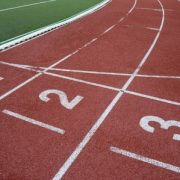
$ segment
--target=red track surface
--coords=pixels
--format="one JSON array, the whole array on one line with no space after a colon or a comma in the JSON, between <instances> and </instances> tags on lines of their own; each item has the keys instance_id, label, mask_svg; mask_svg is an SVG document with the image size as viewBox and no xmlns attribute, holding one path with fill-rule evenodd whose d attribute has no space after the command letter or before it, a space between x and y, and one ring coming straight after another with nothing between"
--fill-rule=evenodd
<instances>
[{"instance_id":1,"label":"red track surface","mask_svg":"<svg viewBox=\"0 0 180 180\"><path fill-rule=\"evenodd\" d=\"M175 134L180 134L180 82L179 50L180 36L180 2L173 0L113 0L109 5L89 16L48 34L8 50L0 53L1 68L0 75L4 79L0 81L0 112L0 179L50 179L54 178L73 179L176 179L180 179L180 139L173 139ZM69 102L79 95L83 98L72 109L62 106L62 94L60 99L57 94L49 94L49 102L42 101L39 96L45 91L51 89L65 92ZM60 134L45 128L26 122L7 114L4 109L64 130L65 134ZM156 128L153 134L140 127L140 123L145 116L153 116L152 121L159 118L163 126L168 121L175 123L165 131L157 122L149 122L149 126ZM37 73L54 64L54 69L47 69L42 73ZM107 72L116 73L108 76ZM24 68L23 64L32 66ZM2 61L10 64L2 64ZM14 63L20 65L15 67ZM107 31L111 27L113 28Z\"/></svg>"}]
</instances>

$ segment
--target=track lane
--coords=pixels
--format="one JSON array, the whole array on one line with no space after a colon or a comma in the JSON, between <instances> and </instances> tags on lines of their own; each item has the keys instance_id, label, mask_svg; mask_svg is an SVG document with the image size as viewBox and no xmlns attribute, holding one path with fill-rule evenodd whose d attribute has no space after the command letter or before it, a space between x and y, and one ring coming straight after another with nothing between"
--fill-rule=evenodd
<instances>
[{"instance_id":1,"label":"track lane","mask_svg":"<svg viewBox=\"0 0 180 180\"><path fill-rule=\"evenodd\" d=\"M137 113L139 109L145 112L151 113L156 112L154 113L161 112L162 117L169 119L173 118L175 119L179 118L176 116L178 113L178 107L174 107L151 101L147 100L141 100L130 95L126 95L122 98L126 98L130 100L125 101L125 105L121 104L116 107L113 112L112 116L108 117L107 121L97 133L93 139L82 154L80 155L75 163L65 176L64 179L71 179L72 177L76 179L81 178L96 178L97 176L102 177L102 175L105 179L109 177L109 174L111 174L111 177L119 177L119 167L120 167L123 172L120 176L123 178L127 177L127 173L130 179L132 176L136 178L142 177L144 178L146 174L150 174L154 177L163 177L176 178L177 176L170 172L161 169L157 170L157 168L147 165L141 165L141 163L133 161L130 159L126 159L124 156L121 161L117 161L120 157L115 154L106 153L104 149L103 149L107 142L116 142L112 145L116 146L121 147L123 141L121 141L123 137L125 137L124 148L128 150L133 150L133 151L137 150L137 153L142 150L137 147L133 145L137 143L141 144L142 142L141 136L138 130L137 134L135 134L139 138L134 139L134 132L131 132L133 136L127 136L127 130L132 131L132 126L135 126L135 123L131 126L127 124L127 129L121 129L125 132L122 138L118 139L122 135L118 128L119 128L119 123L128 123L134 116L133 112L136 112L136 116L140 117L142 115ZM42 83L38 79L33 82L26 87L24 87L20 90L16 92L16 96L23 97L24 101L31 102L31 96L27 101L27 93L30 87L35 91L41 87L45 87L48 83L49 88L53 82L56 87L57 85L57 78L54 82L45 76L41 77ZM27 110L29 105L33 108L33 102L36 102L36 99L33 100L32 104L27 103L25 109L21 110L21 104L24 104L23 100L19 102L19 107L16 107L13 94L3 101L3 106L7 105L11 107L15 110L19 109L25 113L32 113ZM48 176L56 173L56 167L58 167L60 162L62 164L65 159L62 162L59 158L59 164L53 159L51 164L53 164L53 168L46 172L47 178ZM175 131L171 130L170 133L162 132L162 130L160 134L158 130L158 140L162 142L161 149L164 145L163 138L161 138L161 134L165 135L167 139L170 139L172 134ZM179 165L178 158L175 157L177 153L174 155L175 158L164 159L165 155L161 155L160 160ZM142 151L142 155L146 155L149 157L159 158L155 151L152 155L153 148L147 154L147 151ZM172 146L172 142L169 140L168 141L172 148L168 151L173 157L172 149L176 149L175 142ZM109 160L109 155L114 156L114 161L104 161L104 157ZM107 94L100 92L99 96L106 96L111 97L109 90ZM124 122L126 115L127 117L127 112L131 112L131 114L128 113L128 117L131 117L128 122ZM45 120L50 114L47 111L46 113L42 114ZM76 84L73 89L82 90L82 86L76 87L78 85ZM44 171L44 169L49 168L49 164L45 167L38 167L42 170L39 171ZM56 154L60 155L58 150L62 148L60 147L54 146L55 150L59 153ZM104 129L110 128L112 132L108 134ZM54 158L54 152L49 150L51 158ZM150 137L151 141L156 141L152 137L155 136L151 134L147 137ZM109 134L111 134L114 133L114 137L109 140ZM67 81L63 81L63 87L65 85L69 86ZM133 142L132 147L128 144L131 139ZM130 169L131 173L127 172L127 167L131 167ZM118 117L122 117L123 121L118 121ZM59 139L52 141L55 143L59 143ZM32 161L32 165L36 164L36 160ZM72 89L68 89L69 93L72 94ZM43 160L45 163L49 161L48 157L46 160ZM167 149L164 149L163 153L167 153ZM135 118L137 124L139 118ZM98 142L96 145L92 145L94 142ZM157 148L157 142L154 142L154 144ZM94 165L94 159L98 159ZM41 115L35 114L36 118ZM139 173L138 169L144 170ZM131 111L129 110L135 108L135 111ZM84 170L85 166L90 168ZM143 106L145 102L148 106ZM68 117L69 113L66 115L63 117ZM111 124L107 128L107 123ZM122 162L125 166L120 166ZM83 171L78 171L78 169L83 169ZM105 80L99 80L100 83ZM94 89L94 92L97 92L97 89ZM133 103L131 105L130 103L132 99ZM112 123L111 119L113 119L113 125L110 123ZM21 130L25 132L24 130L25 126ZM11 124L12 123L8 123L7 127ZM18 173L18 171L14 170L15 173ZM88 89L86 93L90 93ZM40 157L40 153L36 156ZM53 108L50 105L49 109ZM82 128L84 132L84 125ZM115 128L117 131L113 132ZM36 173L32 170L30 172ZM39 111L42 111L41 107ZM123 112L120 115L119 112ZM164 113L168 113L165 115L164 117ZM90 123L89 119L87 123ZM115 123L117 127L114 127ZM99 136L98 132L101 132ZM33 142L33 143L37 144L37 142ZM45 143L43 146L47 146ZM35 151L34 153L35 157L36 155ZM107 169L107 165L111 165L108 167ZM112 172L116 172L113 175ZM117 108L121 107L120 110ZM34 141L33 137L31 140ZM127 146L131 149L126 148ZM145 108L151 106L147 109ZM121 128L125 126L120 126ZM27 132L29 128L27 127ZM21 141L23 145L23 143L25 142ZM116 143L118 141L119 145ZM30 173L26 171L27 174ZM92 175L92 170L94 173ZM121 101L124 103L124 100ZM98 101L97 105L100 102ZM77 117L77 114L74 115ZM81 137L78 140L80 141ZM116 113L116 109L118 109L117 111ZM114 114L116 114L115 116L114 118ZM44 138L46 138L46 134ZM96 139L98 136L98 140ZM64 153L67 153L68 149L67 151ZM16 153L18 154L18 150ZM69 150L69 154L71 153ZM104 100L106 99L101 98ZM31 92L28 93L31 94ZM51 115L50 116L55 117ZM23 161L20 162L23 163ZM116 167L116 169L113 168ZM94 98L89 98L92 99ZM104 104L106 103L101 103ZM87 109L89 108L84 108ZM72 119L74 118L69 118ZM40 135L36 136L37 137ZM108 149L109 151L109 146ZM154 149L155 150L158 148Z\"/></svg>"}]
</instances>

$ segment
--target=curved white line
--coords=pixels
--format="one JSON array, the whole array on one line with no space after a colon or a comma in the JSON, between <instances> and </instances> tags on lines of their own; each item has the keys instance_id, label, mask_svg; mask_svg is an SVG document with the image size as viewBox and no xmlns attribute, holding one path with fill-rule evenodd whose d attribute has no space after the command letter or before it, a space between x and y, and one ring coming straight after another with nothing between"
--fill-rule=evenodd
<instances>
[{"instance_id":1,"label":"curved white line","mask_svg":"<svg viewBox=\"0 0 180 180\"><path fill-rule=\"evenodd\" d=\"M99 118L80 143L69 157L62 166L53 178L53 180L57 180L61 179L74 162L77 158L81 152L91 139L100 126L104 121L105 119L116 104L122 95L120 95L125 93L120 91L115 97L112 101ZM129 10L126 16L130 14L135 7L137 3L137 0L135 0L134 3L133 7Z\"/></svg>"},{"instance_id":2,"label":"curved white line","mask_svg":"<svg viewBox=\"0 0 180 180\"><path fill-rule=\"evenodd\" d=\"M61 179L74 162L77 158L81 152L85 147L94 135L109 114L117 103L121 98L125 92L120 91L115 97L102 114L89 131L80 143L72 153L62 166L54 177L53 180L57 180ZM164 24L164 9L162 3L158 0L159 3L162 9L162 22L161 20L160 30L157 34L152 44L148 50L144 57L141 61L138 66L135 70L134 72L128 80L124 85L122 89L124 91L127 89L134 79L136 75L137 75L141 68L148 58L150 54L155 46L158 40ZM137 1L138 0L135 0L135 6ZM130 11L131 12L133 9L130 10Z\"/></svg>"},{"instance_id":3,"label":"curved white line","mask_svg":"<svg viewBox=\"0 0 180 180\"><path fill-rule=\"evenodd\" d=\"M55 30L58 30L56 29L65 25L73 22L81 18L91 14L102 8L110 2L113 0L102 0L104 1L94 6L89 9L82 12L78 14L66 19L63 21L58 22L42 28L29 32L23 35L18 36L13 38L12 39L10 42L5 42L4 44L0 45L0 51L5 51L11 48L13 48L29 41L34 40L34 39L46 34ZM2 41L1 43L3 43Z\"/></svg>"},{"instance_id":4,"label":"curved white line","mask_svg":"<svg viewBox=\"0 0 180 180\"><path fill-rule=\"evenodd\" d=\"M29 83L36 79L42 75L46 72L58 65L67 60L71 57L79 52L90 45L96 41L101 37L107 33L109 32L109 31L107 32L103 32L96 37L89 41L85 44L76 50L71 53L67 55L61 59L57 61L51 65L49 66L41 72L40 72L37 74L26 80L13 88L2 95L0 97L0 101L4 99L5 98L18 90ZM114 28L128 16L130 11L132 11L133 8L134 10L135 5L135 3L128 13L123 16L125 17L123 17L115 24ZM20 67L24 67L22 68L27 69L27 66L25 65L26 66L22 65L24 66L18 66ZM5 64L9 64L8 63L4 63L6 62L1 61L1 63ZM135 0L136 3L137 0ZM13 64L12 62L11 64Z\"/></svg>"}]
</instances>

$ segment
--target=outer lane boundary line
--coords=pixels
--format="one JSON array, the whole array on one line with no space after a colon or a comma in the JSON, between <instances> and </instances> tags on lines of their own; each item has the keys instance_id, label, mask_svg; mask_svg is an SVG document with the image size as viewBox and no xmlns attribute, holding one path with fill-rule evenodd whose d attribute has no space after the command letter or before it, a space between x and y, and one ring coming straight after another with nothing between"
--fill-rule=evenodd
<instances>
[{"instance_id":1,"label":"outer lane boundary line","mask_svg":"<svg viewBox=\"0 0 180 180\"><path fill-rule=\"evenodd\" d=\"M133 153L129 151L124 150L116 147L110 147L110 151L115 153L118 154L134 159L140 161L156 166L162 168L178 173L180 173L180 167L172 165L172 164L165 163L157 160L146 157L135 153Z\"/></svg>"},{"instance_id":2,"label":"outer lane boundary line","mask_svg":"<svg viewBox=\"0 0 180 180\"><path fill-rule=\"evenodd\" d=\"M36 30L29 32L19 36L13 38L5 41L4 42L0 42L0 44L3 43L0 47L0 51L5 51L13 47L19 46L20 44L25 43L39 37L55 30L65 25L73 22L84 17L93 13L102 8L112 1L113 0L102 0L104 1L92 7L73 16L58 22L52 24Z\"/></svg>"},{"instance_id":3,"label":"outer lane boundary line","mask_svg":"<svg viewBox=\"0 0 180 180\"><path fill-rule=\"evenodd\" d=\"M120 99L123 96L124 92L120 91L114 98L104 111L99 118L91 128L85 136L80 143L75 149L65 162L61 167L54 177L53 180L57 180L61 179L74 162L85 147L92 138L101 125ZM132 82L140 70L141 68L147 60L149 56L153 50L159 38L161 32L164 25L164 21L165 15L164 8L160 0L157 0L162 10L162 17L160 27L160 31L158 32L148 50L141 61L140 62L138 66L128 80L124 85L122 89L124 91L126 91L129 86ZM137 1L138 0L135 0L135 3L133 7L129 12L129 13L135 8Z\"/></svg>"},{"instance_id":4,"label":"outer lane boundary line","mask_svg":"<svg viewBox=\"0 0 180 180\"><path fill-rule=\"evenodd\" d=\"M4 9L0 9L0 13L3 12L10 10L19 9L20 8L32 6L46 3L50 3L58 0L49 0L47 1L43 1L36 3L29 4L18 6L13 7Z\"/></svg>"},{"instance_id":5,"label":"outer lane boundary line","mask_svg":"<svg viewBox=\"0 0 180 180\"><path fill-rule=\"evenodd\" d=\"M34 125L40 126L41 127L55 132L63 135L65 132L65 130L52 126L42 122L36 120L25 116L19 114L6 109L5 108L2 112L7 115L8 115L17 119L19 119L26 122L30 123Z\"/></svg>"}]
</instances>

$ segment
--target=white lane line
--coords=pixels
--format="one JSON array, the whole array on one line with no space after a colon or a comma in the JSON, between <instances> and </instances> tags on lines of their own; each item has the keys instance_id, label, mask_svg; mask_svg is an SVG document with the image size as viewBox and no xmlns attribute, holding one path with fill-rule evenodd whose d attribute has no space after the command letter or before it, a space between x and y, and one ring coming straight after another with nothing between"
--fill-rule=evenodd
<instances>
[{"instance_id":1,"label":"white lane line","mask_svg":"<svg viewBox=\"0 0 180 180\"><path fill-rule=\"evenodd\" d=\"M53 68L63 62L68 59L72 56L76 54L85 48L90 45L97 40L102 36L106 34L103 34L103 31L100 35L99 33L99 36L96 37L89 41L79 48L63 58L53 64L45 69L43 72L47 72L48 71L52 68ZM9 91L0 96L0 101L7 97L11 94L15 92L19 89L26 85L37 78L43 74L41 71L40 73L39 73L36 75L35 75L32 77L21 83ZM124 17L125 18L122 18L119 20L124 19L125 19L126 16L127 18L127 13ZM110 1L111 3L111 0L107 0L105 1ZM129 15L129 12L128 13Z\"/></svg>"},{"instance_id":2,"label":"white lane line","mask_svg":"<svg viewBox=\"0 0 180 180\"><path fill-rule=\"evenodd\" d=\"M17 86L7 92L0 96L0 102L2 100L13 93L18 90L32 81L36 79L43 74L41 73L39 73L34 76L28 79L22 83L21 83Z\"/></svg>"},{"instance_id":3,"label":"white lane line","mask_svg":"<svg viewBox=\"0 0 180 180\"><path fill-rule=\"evenodd\" d=\"M121 92L136 96L145 98L161 102L169 104L174 105L180 106L180 102L173 101L166 99L152 96L141 93L140 93L133 91L125 90L111 86L98 83L88 81L79 79L77 78L70 77L68 76L60 75L48 72L45 72L44 74L59 78L73 81L85 84L94 86L107 89L119 92L119 91L123 91Z\"/></svg>"},{"instance_id":4,"label":"white lane line","mask_svg":"<svg viewBox=\"0 0 180 180\"><path fill-rule=\"evenodd\" d=\"M0 61L0 64L6 65L12 67L21 69L31 71L35 71L35 69L36 69L38 68L34 66L33 68L33 66L25 65L10 63L2 61ZM38 71L36 71L36 72L37 72Z\"/></svg>"},{"instance_id":5,"label":"white lane line","mask_svg":"<svg viewBox=\"0 0 180 180\"><path fill-rule=\"evenodd\" d=\"M45 71L39 72L39 73L35 75L23 82L18 85L12 89L0 96L0 101L7 97L21 88L31 82L36 79L42 75L43 75L43 73L48 71L50 69L63 62L69 58L73 55L79 52L79 50L77 50L75 51L61 59L45 69L43 70Z\"/></svg>"},{"instance_id":6,"label":"white lane line","mask_svg":"<svg viewBox=\"0 0 180 180\"><path fill-rule=\"evenodd\" d=\"M31 71L37 72L51 76L59 78L73 81L85 84L90 85L107 89L119 92L119 91L136 96L145 98L157 101L174 105L180 106L180 102L173 101L166 99L153 96L148 95L141 93L137 93L139 92L125 90L121 89L111 86L98 83L88 81L77 78L75 78L63 75L55 74L56 73L44 72L39 70L35 70L39 67L34 67L35 69L32 68L34 66L31 66L28 68L27 69L28 65L20 65L16 66L12 65L12 66L24 69ZM146 75L142 75L142 77L146 77ZM141 77L141 75L136 75L139 76ZM163 78L167 78L166 76ZM127 75L129 76L132 74ZM176 77L174 78L179 78L177 77ZM148 78L148 75L147 76Z\"/></svg>"},{"instance_id":7,"label":"white lane line","mask_svg":"<svg viewBox=\"0 0 180 180\"><path fill-rule=\"evenodd\" d=\"M103 88L111 90L118 91L121 89L110 86L98 83L88 81L79 79L77 78L70 77L68 76L60 75L48 72L46 72L43 74L49 75L54 77L58 77L59 78L73 81L85 84L94 86Z\"/></svg>"},{"instance_id":8,"label":"white lane line","mask_svg":"<svg viewBox=\"0 0 180 180\"><path fill-rule=\"evenodd\" d=\"M178 173L180 173L180 167L172 165L172 164L165 163L157 160L146 157L135 153L133 153L129 151L124 150L116 147L110 147L110 151L111 151L118 154L129 157L130 158L140 161L156 166L162 168Z\"/></svg>"},{"instance_id":9,"label":"white lane line","mask_svg":"<svg viewBox=\"0 0 180 180\"><path fill-rule=\"evenodd\" d=\"M115 24L113 25L103 32L103 34L105 34L112 30L117 24Z\"/></svg>"},{"instance_id":10,"label":"white lane line","mask_svg":"<svg viewBox=\"0 0 180 180\"><path fill-rule=\"evenodd\" d=\"M43 128L46 128L47 129L63 135L65 132L65 130L49 125L33 119L19 114L5 109L5 110L2 111L3 113L16 118L26 122L28 122L35 125L39 126Z\"/></svg>"},{"instance_id":11,"label":"white lane line","mask_svg":"<svg viewBox=\"0 0 180 180\"><path fill-rule=\"evenodd\" d=\"M4 79L3 77L0 77L0 81Z\"/></svg>"},{"instance_id":12,"label":"white lane line","mask_svg":"<svg viewBox=\"0 0 180 180\"><path fill-rule=\"evenodd\" d=\"M56 68L52 68L50 69L49 70L49 71L53 71L68 72L76 73L91 74L103 75L120 76L126 76L128 77L132 75L133 74L127 73L122 73L110 72L94 71L77 70L73 69L68 69ZM17 68L24 69L30 71L41 72L43 71L37 71L40 70L44 70L48 67L43 67L35 66L20 64L9 63L2 61L0 61L0 64L6 65ZM180 76L174 76L168 75L170 76L164 75L153 75L141 74L137 74L136 77L148 78L152 78L167 79L180 79Z\"/></svg>"},{"instance_id":13,"label":"white lane line","mask_svg":"<svg viewBox=\"0 0 180 180\"><path fill-rule=\"evenodd\" d=\"M145 27L146 29L155 31L159 31L159 29L158 28L150 27Z\"/></svg>"},{"instance_id":14,"label":"white lane line","mask_svg":"<svg viewBox=\"0 0 180 180\"><path fill-rule=\"evenodd\" d=\"M173 105L180 106L180 102L178 102L166 99L153 96L148 95L141 93L133 91L126 90L125 92L124 90L125 93L130 94L136 96L137 96L148 99L157 101Z\"/></svg>"},{"instance_id":15,"label":"white lane line","mask_svg":"<svg viewBox=\"0 0 180 180\"><path fill-rule=\"evenodd\" d=\"M141 10L146 10L157 11L162 12L162 9L150 8L135 8Z\"/></svg>"},{"instance_id":16,"label":"white lane line","mask_svg":"<svg viewBox=\"0 0 180 180\"><path fill-rule=\"evenodd\" d=\"M153 31L159 31L159 29L154 27L148 27L136 25L122 25L122 27L135 28L143 28Z\"/></svg>"},{"instance_id":17,"label":"white lane line","mask_svg":"<svg viewBox=\"0 0 180 180\"><path fill-rule=\"evenodd\" d=\"M112 101L107 107L105 110L97 120L95 123L80 143L75 149L69 157L61 167L54 177L53 176L53 180L57 180L62 179L62 178L67 171L71 166L73 163L77 158L81 152L91 139L95 133L99 128L104 121L105 119L109 114L113 108L119 100L121 96L124 93L119 92ZM137 0L135 0L134 3L134 4L128 13L132 11L135 7L137 2Z\"/></svg>"},{"instance_id":18,"label":"white lane line","mask_svg":"<svg viewBox=\"0 0 180 180\"><path fill-rule=\"evenodd\" d=\"M78 73L91 74L104 75L120 76L130 76L133 74L127 73L122 73L110 72L94 71L87 71L81 70L67 69L57 68L53 68L48 71L52 71L50 70L55 71L69 72ZM173 79L180 79L180 76L174 76L168 75L170 76L160 75L151 75L141 74L137 74L137 77L152 78ZM44 69L47 67L39 67L39 69Z\"/></svg>"},{"instance_id":19,"label":"white lane line","mask_svg":"<svg viewBox=\"0 0 180 180\"><path fill-rule=\"evenodd\" d=\"M20 6L13 7L4 9L0 9L0 12L3 12L16 9L27 7L41 4L55 2L53 1L58 1L56 0L49 0L47 1L43 1L36 3L28 4Z\"/></svg>"},{"instance_id":20,"label":"white lane line","mask_svg":"<svg viewBox=\"0 0 180 180\"><path fill-rule=\"evenodd\" d=\"M59 170L54 177L53 180L57 180L61 179L74 162L77 158L84 148L88 143L94 135L109 114L117 103L121 98L123 96L124 92L120 91L115 97L98 119L80 143L72 153ZM160 27L160 31L157 34L150 47L146 53L144 57L140 62L138 66L135 70L134 72L128 80L124 85L122 89L124 91L127 89L134 79L136 75L137 75L141 68L147 60L149 56L154 48L159 38L161 32L164 25L164 8L161 2L158 0L159 3L162 9L162 18ZM135 0L135 2L132 8L128 13L133 12L131 11L135 8L137 1L137 0Z\"/></svg>"}]
</instances>

